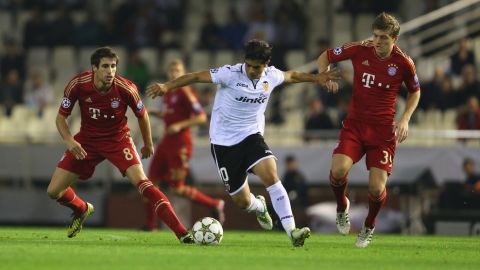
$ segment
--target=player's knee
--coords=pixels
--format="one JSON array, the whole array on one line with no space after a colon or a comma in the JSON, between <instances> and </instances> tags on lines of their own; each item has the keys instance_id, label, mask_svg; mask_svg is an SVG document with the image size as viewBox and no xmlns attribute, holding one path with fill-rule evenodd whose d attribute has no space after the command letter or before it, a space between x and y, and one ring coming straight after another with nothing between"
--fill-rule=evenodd
<instances>
[{"instance_id":1,"label":"player's knee","mask_svg":"<svg viewBox=\"0 0 480 270\"><path fill-rule=\"evenodd\" d=\"M385 187L369 187L369 194L373 197L377 198L380 197L385 190Z\"/></svg>"},{"instance_id":2,"label":"player's knee","mask_svg":"<svg viewBox=\"0 0 480 270\"><path fill-rule=\"evenodd\" d=\"M47 187L47 194L51 200L52 199L55 200L59 198L59 194L61 194L57 191L56 191L49 187L48 189Z\"/></svg>"},{"instance_id":3,"label":"player's knee","mask_svg":"<svg viewBox=\"0 0 480 270\"><path fill-rule=\"evenodd\" d=\"M331 171L332 175L335 179L343 179L348 174L349 170L346 166L334 166Z\"/></svg>"}]
</instances>

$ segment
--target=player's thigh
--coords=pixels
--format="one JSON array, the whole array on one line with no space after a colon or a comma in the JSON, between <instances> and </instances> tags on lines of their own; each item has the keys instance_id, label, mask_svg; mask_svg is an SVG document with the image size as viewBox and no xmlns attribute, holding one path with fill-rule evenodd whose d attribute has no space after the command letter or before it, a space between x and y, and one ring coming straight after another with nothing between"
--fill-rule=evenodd
<instances>
[{"instance_id":1,"label":"player's thigh","mask_svg":"<svg viewBox=\"0 0 480 270\"><path fill-rule=\"evenodd\" d=\"M140 176L144 178L137 181L147 179L143 170L138 153L134 144L130 137L126 137L119 142L112 143L108 145L104 145L102 155L107 159L115 166L116 166L123 176L126 176L126 171L134 165L138 165L142 172Z\"/></svg>"},{"instance_id":2,"label":"player's thigh","mask_svg":"<svg viewBox=\"0 0 480 270\"><path fill-rule=\"evenodd\" d=\"M333 154L332 158L331 169L332 175L336 178L341 178L348 174L348 173L351 169L354 163L351 157L347 155L338 153L337 154Z\"/></svg>"},{"instance_id":3,"label":"player's thigh","mask_svg":"<svg viewBox=\"0 0 480 270\"><path fill-rule=\"evenodd\" d=\"M143 180L146 180L147 178L144 172L143 168L141 164L135 164L126 169L125 174L126 176L135 187Z\"/></svg>"},{"instance_id":4,"label":"player's thigh","mask_svg":"<svg viewBox=\"0 0 480 270\"><path fill-rule=\"evenodd\" d=\"M253 173L258 176L261 180L265 187L268 187L274 184L279 181L276 162L273 156L269 157L267 157L256 164L252 169Z\"/></svg>"},{"instance_id":5,"label":"player's thigh","mask_svg":"<svg viewBox=\"0 0 480 270\"><path fill-rule=\"evenodd\" d=\"M58 167L56 167L51 180L47 189L47 192L49 196L53 199L57 199L62 196L64 191L70 186L76 182L79 176L78 174L74 173Z\"/></svg>"}]
</instances>

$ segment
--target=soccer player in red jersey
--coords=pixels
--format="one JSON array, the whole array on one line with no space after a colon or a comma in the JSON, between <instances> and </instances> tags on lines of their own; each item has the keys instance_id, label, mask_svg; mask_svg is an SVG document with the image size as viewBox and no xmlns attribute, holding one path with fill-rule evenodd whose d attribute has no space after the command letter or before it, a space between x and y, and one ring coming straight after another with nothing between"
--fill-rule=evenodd
<instances>
[{"instance_id":1,"label":"soccer player in red jersey","mask_svg":"<svg viewBox=\"0 0 480 270\"><path fill-rule=\"evenodd\" d=\"M367 41L347 43L340 47L327 50L319 56L318 61L319 72L327 70L330 64L345 60L350 59L354 69L354 82L352 99L349 105L349 110L341 131L338 145L334 148L330 176L330 182L337 201L337 228L341 234L348 234L350 230L350 222L348 217L349 201L346 196L347 176L353 165L366 155L366 166L369 171L368 191L369 195L369 211L356 243L356 247L367 247L372 238L377 214L385 202L387 197L386 184L387 178L391 174L396 144L404 141L408 135L409 121L418 103L420 96L420 86L413 61L395 45L399 36L400 26L396 18L386 13L381 13L375 19L372 25L373 38ZM396 97L403 81L407 85L408 93L405 111L397 123L394 119ZM332 81L327 83L327 90L334 92L338 91L338 84Z\"/></svg>"},{"instance_id":2,"label":"soccer player in red jersey","mask_svg":"<svg viewBox=\"0 0 480 270\"><path fill-rule=\"evenodd\" d=\"M132 141L127 123L126 111L129 106L137 117L144 143L141 149L141 158L148 158L154 153L149 118L136 87L132 82L116 74L118 58L115 52L109 47L103 47L96 50L91 56L91 62L92 70L81 73L76 76L69 82L64 91L64 96L56 120L57 128L68 148L58 163L47 190L49 196L61 204L73 210L72 222L67 229L67 237L73 237L81 231L84 220L93 213L94 207L77 196L71 187L78 179L85 180L91 177L97 164L106 159L115 165L123 175L127 177L145 199L151 201L155 208L155 212L174 232L179 240L183 243L192 243L193 239L176 215L166 196L146 177L140 162L140 158ZM81 127L79 133L72 137L66 120L78 100L81 113Z\"/></svg>"},{"instance_id":3,"label":"soccer player in red jersey","mask_svg":"<svg viewBox=\"0 0 480 270\"><path fill-rule=\"evenodd\" d=\"M174 194L187 198L195 202L213 209L220 222L223 223L225 218L223 210L224 206L224 201L210 197L192 186L185 185L185 179L188 173L189 161L191 157L193 144L190 127L206 123L207 118L205 113L196 96L190 87L183 87L172 90L163 97L161 112L155 112L150 110L150 114L162 118L165 125L165 134L161 141L156 148L155 153L149 167L148 177L151 181L156 182L164 181L169 187ZM185 70L183 62L179 59L175 59L168 65L168 76L169 80L173 80L185 74ZM153 231L156 227L156 223L151 202L145 201L146 217L147 215L146 230Z\"/></svg>"}]
</instances>

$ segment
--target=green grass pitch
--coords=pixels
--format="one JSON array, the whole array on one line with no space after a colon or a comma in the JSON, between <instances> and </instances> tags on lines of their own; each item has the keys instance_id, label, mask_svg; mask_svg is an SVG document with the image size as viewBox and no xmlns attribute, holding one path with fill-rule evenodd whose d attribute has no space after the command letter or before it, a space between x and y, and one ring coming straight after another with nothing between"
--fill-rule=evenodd
<instances>
[{"instance_id":1,"label":"green grass pitch","mask_svg":"<svg viewBox=\"0 0 480 270\"><path fill-rule=\"evenodd\" d=\"M371 269L453 269L480 269L480 237L402 236L376 234L371 245L365 249L354 248L355 235L344 236L329 234L313 234L308 240L303 248L293 248L284 233L274 232L226 231L221 246L180 245L170 230L151 233L131 230L102 229L86 227L76 238L68 239L64 228L32 228L0 227L0 269L27 269L31 270L50 269L73 270L110 269L114 270L129 269L204 269L208 270L233 269L251 270L256 269L287 269L291 270L322 269L340 269L344 270Z\"/></svg>"}]
</instances>

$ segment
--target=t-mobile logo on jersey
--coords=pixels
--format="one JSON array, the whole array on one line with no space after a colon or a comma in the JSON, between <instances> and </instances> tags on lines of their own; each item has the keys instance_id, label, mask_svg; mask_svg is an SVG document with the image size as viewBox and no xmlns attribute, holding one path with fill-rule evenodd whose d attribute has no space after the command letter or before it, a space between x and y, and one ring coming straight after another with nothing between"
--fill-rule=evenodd
<instances>
[{"instance_id":1,"label":"t-mobile logo on jersey","mask_svg":"<svg viewBox=\"0 0 480 270\"><path fill-rule=\"evenodd\" d=\"M367 88L371 88L371 84L372 86L374 83L375 75L367 73L363 73L362 78L362 80L363 86Z\"/></svg>"},{"instance_id":2,"label":"t-mobile logo on jersey","mask_svg":"<svg viewBox=\"0 0 480 270\"><path fill-rule=\"evenodd\" d=\"M90 106L89 110L91 117L91 118L95 119L99 119L98 118L100 115L100 109L95 108L91 108Z\"/></svg>"}]
</instances>

